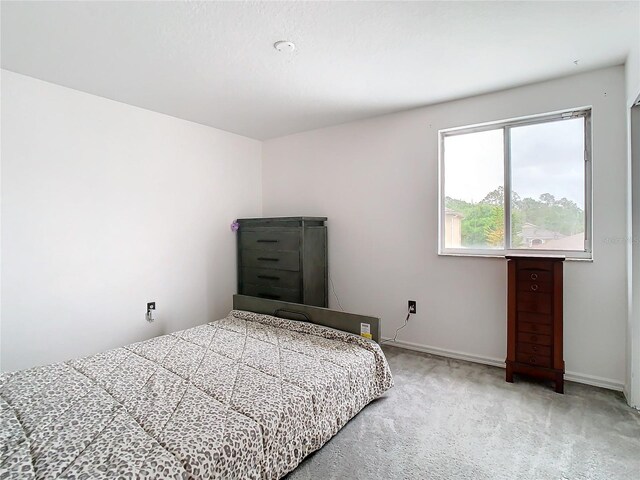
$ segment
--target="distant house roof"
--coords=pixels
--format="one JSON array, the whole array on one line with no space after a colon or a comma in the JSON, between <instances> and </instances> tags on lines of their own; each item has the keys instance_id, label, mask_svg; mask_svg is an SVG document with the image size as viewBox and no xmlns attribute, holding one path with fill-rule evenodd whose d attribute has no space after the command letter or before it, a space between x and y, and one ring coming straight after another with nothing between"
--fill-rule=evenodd
<instances>
[{"instance_id":1,"label":"distant house roof","mask_svg":"<svg viewBox=\"0 0 640 480\"><path fill-rule=\"evenodd\" d=\"M561 238L547 240L543 245L532 245L532 248L537 248L551 250L572 250L579 251L584 250L585 246L584 242L585 238L584 233L580 233L570 236L565 236Z\"/></svg>"},{"instance_id":2,"label":"distant house roof","mask_svg":"<svg viewBox=\"0 0 640 480\"><path fill-rule=\"evenodd\" d=\"M521 231L521 236L527 239L536 238L545 240L550 239L559 239L566 236L558 232L552 231L538 226L531 223L523 223Z\"/></svg>"},{"instance_id":3,"label":"distant house roof","mask_svg":"<svg viewBox=\"0 0 640 480\"><path fill-rule=\"evenodd\" d=\"M464 215L461 213L456 211L449 208L445 208L445 214L461 218L464 218Z\"/></svg>"}]
</instances>

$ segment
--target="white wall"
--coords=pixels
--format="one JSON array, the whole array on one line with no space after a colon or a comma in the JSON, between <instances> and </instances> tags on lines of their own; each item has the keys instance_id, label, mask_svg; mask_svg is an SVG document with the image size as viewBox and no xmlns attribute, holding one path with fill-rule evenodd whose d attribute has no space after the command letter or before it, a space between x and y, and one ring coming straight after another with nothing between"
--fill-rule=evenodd
<instances>
[{"instance_id":1,"label":"white wall","mask_svg":"<svg viewBox=\"0 0 640 480\"><path fill-rule=\"evenodd\" d=\"M565 358L568 377L621 390L625 381L626 299L626 245L609 239L626 236L626 157L625 76L623 67L615 67L566 78L271 140L263 144L263 215L328 215L330 272L342 304L348 310L383 317L383 336L388 337L402 324L408 298L418 301L418 313L398 337L403 343L492 363L503 363L506 353L506 267L504 259L442 257L437 255L438 191L438 129L448 128L587 105L593 105L594 262L568 262L565 267Z\"/></svg>"},{"instance_id":2,"label":"white wall","mask_svg":"<svg viewBox=\"0 0 640 480\"><path fill-rule=\"evenodd\" d=\"M626 87L627 105L631 106L638 98L640 94L640 32L637 32L638 42L632 46L625 65L626 81Z\"/></svg>"},{"instance_id":3,"label":"white wall","mask_svg":"<svg viewBox=\"0 0 640 480\"><path fill-rule=\"evenodd\" d=\"M88 354L220 318L230 310L232 295L236 290L235 238L228 226L237 217L261 215L261 142L44 82L2 70L2 308L2 369L7 371ZM148 325L144 316L147 301L157 301L157 322Z\"/></svg>"},{"instance_id":4,"label":"white wall","mask_svg":"<svg viewBox=\"0 0 640 480\"><path fill-rule=\"evenodd\" d=\"M503 362L505 354L505 267L503 259L437 257L437 129L593 104L594 154L594 263L567 263L565 286L565 356L569 377L620 389L625 381L626 271L624 242L609 242L626 234L625 159L625 80L622 66L582 75L271 140L263 145L264 174L261 186L261 142L2 71L2 181L1 368L6 371L91 353L222 317L230 308L235 285L235 240L227 225L236 217L261 215L261 197L265 215L329 215L330 271L344 308L383 317L383 335L389 337L402 322L408 298L418 300L419 313L399 335L401 341L433 351L494 363ZM150 300L158 301L157 321L152 325L144 321L144 306ZM626 87L635 81L627 72Z\"/></svg>"},{"instance_id":5,"label":"white wall","mask_svg":"<svg viewBox=\"0 0 640 480\"><path fill-rule=\"evenodd\" d=\"M626 82L626 95L628 119L628 200L628 237L635 240L628 243L628 299L627 350L627 376L625 390L625 394L630 405L640 409L640 193L640 138L640 107L631 108L640 97L640 31L637 40L630 52L625 66Z\"/></svg>"},{"instance_id":6,"label":"white wall","mask_svg":"<svg viewBox=\"0 0 640 480\"><path fill-rule=\"evenodd\" d=\"M640 106L635 106L630 111L630 182L629 209L630 213L628 250L629 268L629 302L627 360L627 378L625 394L630 405L640 409Z\"/></svg>"}]
</instances>

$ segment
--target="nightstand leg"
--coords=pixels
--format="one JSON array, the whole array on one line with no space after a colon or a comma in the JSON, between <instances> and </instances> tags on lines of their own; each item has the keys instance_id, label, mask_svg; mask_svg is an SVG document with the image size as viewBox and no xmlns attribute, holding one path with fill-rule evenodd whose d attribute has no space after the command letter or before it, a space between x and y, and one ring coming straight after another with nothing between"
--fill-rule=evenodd
<instances>
[{"instance_id":1,"label":"nightstand leg","mask_svg":"<svg viewBox=\"0 0 640 480\"><path fill-rule=\"evenodd\" d=\"M558 373L560 374L556 374L555 383L555 392L558 393L563 394L564 392L564 382L563 373Z\"/></svg>"},{"instance_id":2,"label":"nightstand leg","mask_svg":"<svg viewBox=\"0 0 640 480\"><path fill-rule=\"evenodd\" d=\"M511 383L513 383L513 370L511 365L507 363L506 368L506 382Z\"/></svg>"}]
</instances>

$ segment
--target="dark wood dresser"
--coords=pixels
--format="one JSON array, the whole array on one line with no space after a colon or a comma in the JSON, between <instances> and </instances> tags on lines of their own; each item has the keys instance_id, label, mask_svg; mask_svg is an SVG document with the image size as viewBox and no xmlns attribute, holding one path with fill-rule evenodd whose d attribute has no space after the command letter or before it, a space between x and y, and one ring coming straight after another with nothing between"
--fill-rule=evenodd
<instances>
[{"instance_id":1,"label":"dark wood dresser","mask_svg":"<svg viewBox=\"0 0 640 480\"><path fill-rule=\"evenodd\" d=\"M556 393L564 393L563 329L563 257L525 257L509 256L508 261L508 289L506 382L513 382L513 374L524 374L535 377L554 381Z\"/></svg>"},{"instance_id":2,"label":"dark wood dresser","mask_svg":"<svg viewBox=\"0 0 640 480\"><path fill-rule=\"evenodd\" d=\"M325 225L326 217L276 217L264 218L237 219L239 226L237 238L238 272L238 294L247 295L323 307L328 307L327 229Z\"/></svg>"}]
</instances>

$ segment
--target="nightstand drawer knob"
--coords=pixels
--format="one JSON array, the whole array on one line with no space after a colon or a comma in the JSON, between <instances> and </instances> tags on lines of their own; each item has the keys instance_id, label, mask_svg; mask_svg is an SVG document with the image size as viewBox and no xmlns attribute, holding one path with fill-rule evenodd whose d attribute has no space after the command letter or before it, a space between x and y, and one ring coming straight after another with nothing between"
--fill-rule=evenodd
<instances>
[{"instance_id":1,"label":"nightstand drawer knob","mask_svg":"<svg viewBox=\"0 0 640 480\"><path fill-rule=\"evenodd\" d=\"M534 352L538 352L538 350L539 350L537 346L533 345L535 346L532 346L531 348Z\"/></svg>"},{"instance_id":2,"label":"nightstand drawer knob","mask_svg":"<svg viewBox=\"0 0 640 480\"><path fill-rule=\"evenodd\" d=\"M534 281L538 279L538 275L536 273L532 273L530 277L532 281L533 279Z\"/></svg>"},{"instance_id":3,"label":"nightstand drawer knob","mask_svg":"<svg viewBox=\"0 0 640 480\"><path fill-rule=\"evenodd\" d=\"M532 284L531 286L531 290L535 292L536 291L537 291L539 287L538 286L537 284Z\"/></svg>"},{"instance_id":4,"label":"nightstand drawer knob","mask_svg":"<svg viewBox=\"0 0 640 480\"><path fill-rule=\"evenodd\" d=\"M531 357L530 359L530 363L534 364L538 363L536 361L536 358L535 357Z\"/></svg>"}]
</instances>

